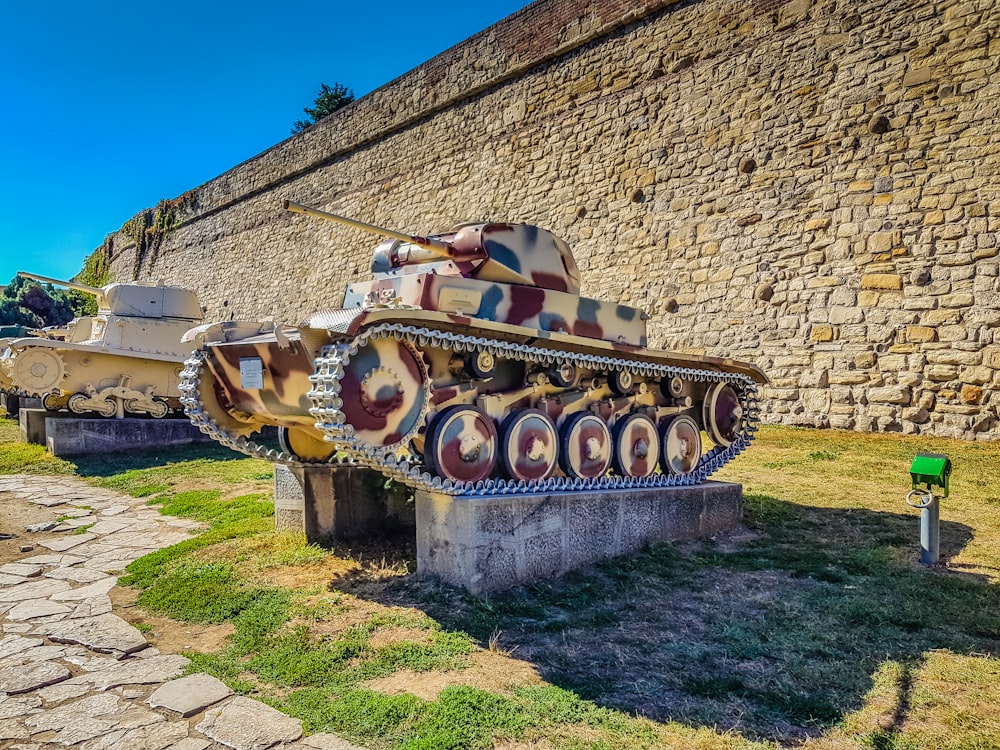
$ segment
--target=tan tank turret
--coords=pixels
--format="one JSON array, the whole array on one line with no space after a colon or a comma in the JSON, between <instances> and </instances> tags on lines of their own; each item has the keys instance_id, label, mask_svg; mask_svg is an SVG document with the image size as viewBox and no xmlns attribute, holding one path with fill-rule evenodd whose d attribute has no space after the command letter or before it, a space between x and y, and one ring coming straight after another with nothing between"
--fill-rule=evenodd
<instances>
[{"instance_id":1,"label":"tan tank turret","mask_svg":"<svg viewBox=\"0 0 1000 750\"><path fill-rule=\"evenodd\" d=\"M74 319L60 333L60 337L26 337L9 339L0 357L0 388L31 396L41 396L46 410L68 409L77 414L95 413L108 418L128 414L162 417L180 409L178 386L183 361L190 353L190 346L181 343L182 333L202 320L201 307L193 291L163 284L115 283L98 288L19 271L23 277L67 287L97 296L98 314Z\"/></svg>"},{"instance_id":2,"label":"tan tank turret","mask_svg":"<svg viewBox=\"0 0 1000 750\"><path fill-rule=\"evenodd\" d=\"M185 335L198 349L187 364L181 389L189 416L202 430L237 450L287 463L348 461L373 468L415 488L447 493L559 491L698 483L743 450L754 436L759 408L755 390L767 378L752 364L647 348L646 314L632 307L580 297L578 269L567 244L544 229L525 224L483 223L428 237L412 236L287 202L286 208L389 237L374 250L373 280L349 285L341 309L317 312L294 327L235 322L202 325ZM282 452L266 451L250 438L265 425L277 425L282 436Z\"/></svg>"}]
</instances>

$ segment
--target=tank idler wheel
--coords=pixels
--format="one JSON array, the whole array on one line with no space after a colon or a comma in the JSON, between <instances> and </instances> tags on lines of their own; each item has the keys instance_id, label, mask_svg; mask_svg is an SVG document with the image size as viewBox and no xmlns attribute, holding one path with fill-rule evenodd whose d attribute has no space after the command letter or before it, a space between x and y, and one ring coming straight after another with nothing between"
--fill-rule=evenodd
<instances>
[{"instance_id":1,"label":"tank idler wheel","mask_svg":"<svg viewBox=\"0 0 1000 750\"><path fill-rule=\"evenodd\" d=\"M727 448L736 440L741 425L743 414L743 409L736 391L729 383L717 383L708 390L705 398L703 415L706 432L713 442Z\"/></svg>"},{"instance_id":2,"label":"tank idler wheel","mask_svg":"<svg viewBox=\"0 0 1000 750\"><path fill-rule=\"evenodd\" d=\"M496 367L496 359L494 355L488 351L483 350L468 353L465 358L465 368L468 374L475 379L487 379L492 378L495 373Z\"/></svg>"},{"instance_id":3,"label":"tank idler wheel","mask_svg":"<svg viewBox=\"0 0 1000 750\"><path fill-rule=\"evenodd\" d=\"M632 414L617 421L612 429L613 449L613 467L619 475L627 477L648 477L655 471L659 454L660 444L659 436L653 420L643 414Z\"/></svg>"},{"instance_id":4,"label":"tank idler wheel","mask_svg":"<svg viewBox=\"0 0 1000 750\"><path fill-rule=\"evenodd\" d=\"M560 466L567 475L583 479L598 479L607 473L611 465L613 451L611 433L605 421L596 415L588 412L583 412L570 416L562 426L559 455Z\"/></svg>"},{"instance_id":5,"label":"tank idler wheel","mask_svg":"<svg viewBox=\"0 0 1000 750\"><path fill-rule=\"evenodd\" d=\"M478 408L465 405L456 405L444 409L431 420L425 442L425 463L432 472L441 478L459 482L476 482L487 479L494 470L497 451L497 430L492 420Z\"/></svg>"},{"instance_id":6,"label":"tank idler wheel","mask_svg":"<svg viewBox=\"0 0 1000 750\"><path fill-rule=\"evenodd\" d=\"M244 437L251 435L258 428L233 416L228 409L229 399L225 389L218 381L206 360L198 374L198 398L210 421L215 422L219 428L234 435ZM213 358L218 356L213 351L209 356Z\"/></svg>"},{"instance_id":7,"label":"tank idler wheel","mask_svg":"<svg viewBox=\"0 0 1000 750\"><path fill-rule=\"evenodd\" d=\"M559 387L564 388L572 387L576 385L578 378L578 372L576 366L570 363L564 363L556 367L553 367L549 372L549 376L550 382Z\"/></svg>"},{"instance_id":8,"label":"tank idler wheel","mask_svg":"<svg viewBox=\"0 0 1000 750\"><path fill-rule=\"evenodd\" d=\"M42 404L43 408L49 411L58 411L67 405L67 399L62 394L56 393L48 393L42 399Z\"/></svg>"},{"instance_id":9,"label":"tank idler wheel","mask_svg":"<svg viewBox=\"0 0 1000 750\"><path fill-rule=\"evenodd\" d=\"M315 462L328 460L336 451L333 444L305 428L297 427L288 427L280 426L278 430L278 439L281 450L291 454L305 461Z\"/></svg>"},{"instance_id":10,"label":"tank idler wheel","mask_svg":"<svg viewBox=\"0 0 1000 750\"><path fill-rule=\"evenodd\" d=\"M626 396L631 394L634 388L635 383L633 375L631 372L624 370L613 370L608 375L608 385L613 393L619 396Z\"/></svg>"},{"instance_id":11,"label":"tank idler wheel","mask_svg":"<svg viewBox=\"0 0 1000 750\"><path fill-rule=\"evenodd\" d=\"M660 430L661 443L660 458L660 466L664 473L682 475L691 473L697 468L702 454L701 434L696 422L690 416L680 416L664 421Z\"/></svg>"},{"instance_id":12,"label":"tank idler wheel","mask_svg":"<svg viewBox=\"0 0 1000 750\"><path fill-rule=\"evenodd\" d=\"M542 480L551 476L557 465L558 441L555 425L548 415L537 409L525 409L511 413L505 418L500 428L500 439L502 463L507 474L512 479L530 481Z\"/></svg>"}]
</instances>

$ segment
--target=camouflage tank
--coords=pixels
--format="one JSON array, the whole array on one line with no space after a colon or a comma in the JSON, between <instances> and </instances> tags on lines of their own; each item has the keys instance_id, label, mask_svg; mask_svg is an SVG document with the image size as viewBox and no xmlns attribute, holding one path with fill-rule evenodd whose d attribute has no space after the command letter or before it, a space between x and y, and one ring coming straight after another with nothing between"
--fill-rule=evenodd
<instances>
[{"instance_id":1,"label":"camouflage tank","mask_svg":"<svg viewBox=\"0 0 1000 750\"><path fill-rule=\"evenodd\" d=\"M74 319L64 328L44 336L8 339L0 356L0 388L24 395L42 397L43 406L52 412L65 409L78 414L94 413L106 417L122 417L129 414L162 418L181 409L178 387L183 363L192 350L181 342L182 334L203 320L200 304L194 292L175 286L115 283L96 288L19 271L21 276L67 287L97 296L98 314Z\"/></svg>"},{"instance_id":2,"label":"camouflage tank","mask_svg":"<svg viewBox=\"0 0 1000 750\"><path fill-rule=\"evenodd\" d=\"M295 326L232 321L199 326L184 336L196 350L186 365L181 391L188 415L203 431L236 450L286 464L326 462L368 466L415 488L452 494L557 491L699 483L750 443L758 423L757 386L767 379L750 363L647 349L647 316L638 309L579 296L579 271L567 244L544 229L524 224L486 223L428 237L404 235L285 201L285 208L388 236L374 251L373 280L349 285L342 308L318 312ZM251 439L263 425L278 425L282 450L266 450Z\"/></svg>"}]
</instances>

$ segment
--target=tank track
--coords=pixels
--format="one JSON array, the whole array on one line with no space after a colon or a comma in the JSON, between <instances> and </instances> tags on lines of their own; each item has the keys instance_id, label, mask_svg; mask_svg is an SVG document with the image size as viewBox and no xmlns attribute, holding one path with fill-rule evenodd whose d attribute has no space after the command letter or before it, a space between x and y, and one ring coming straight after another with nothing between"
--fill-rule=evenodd
<instances>
[{"instance_id":1,"label":"tank track","mask_svg":"<svg viewBox=\"0 0 1000 750\"><path fill-rule=\"evenodd\" d=\"M328 464L366 466L415 489L452 495L480 495L566 492L696 485L706 480L708 476L740 454L750 443L759 426L760 407L756 383L744 374L664 365L616 357L568 352L493 338L458 334L399 323L385 323L359 333L354 339L325 346L314 362L314 374L309 377L314 388L307 394L313 403L310 413L337 451ZM410 342L419 349L431 346L458 352L487 350L496 358L508 358L548 366L569 364L602 370L627 370L639 376L665 378L676 377L695 382L728 382L736 389L744 413L739 432L729 447L717 446L702 456L697 468L689 474L654 474L648 477L604 476L599 481L557 476L536 482L492 478L474 483L458 482L430 475L406 449L371 446L356 439L342 412L339 381L352 356L371 340L390 337ZM308 465L289 453L265 448L248 439L228 433L208 417L198 397L198 377L207 353L198 350L185 364L180 389L186 413L201 430L228 447L251 456L289 465Z\"/></svg>"}]
</instances>

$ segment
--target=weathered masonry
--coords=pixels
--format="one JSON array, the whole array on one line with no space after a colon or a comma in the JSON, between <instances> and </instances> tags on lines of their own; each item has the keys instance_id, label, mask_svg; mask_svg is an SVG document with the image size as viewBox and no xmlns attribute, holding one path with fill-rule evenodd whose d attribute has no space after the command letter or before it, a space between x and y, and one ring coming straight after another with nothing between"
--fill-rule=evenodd
<instances>
[{"instance_id":1,"label":"weathered masonry","mask_svg":"<svg viewBox=\"0 0 1000 750\"><path fill-rule=\"evenodd\" d=\"M1000 286L1000 5L993 0L602 0L540 0L304 131L172 202L141 214L110 239L117 279L145 278L192 285L207 306L206 320L272 315L293 323L316 309L338 305L348 281L367 278L373 238L333 224L303 220L280 210L285 198L405 231L427 233L468 220L511 220L540 224L569 241L582 268L584 294L646 309L652 316L652 345L752 360L772 376L765 402L765 421L999 440Z\"/></svg>"}]
</instances>

